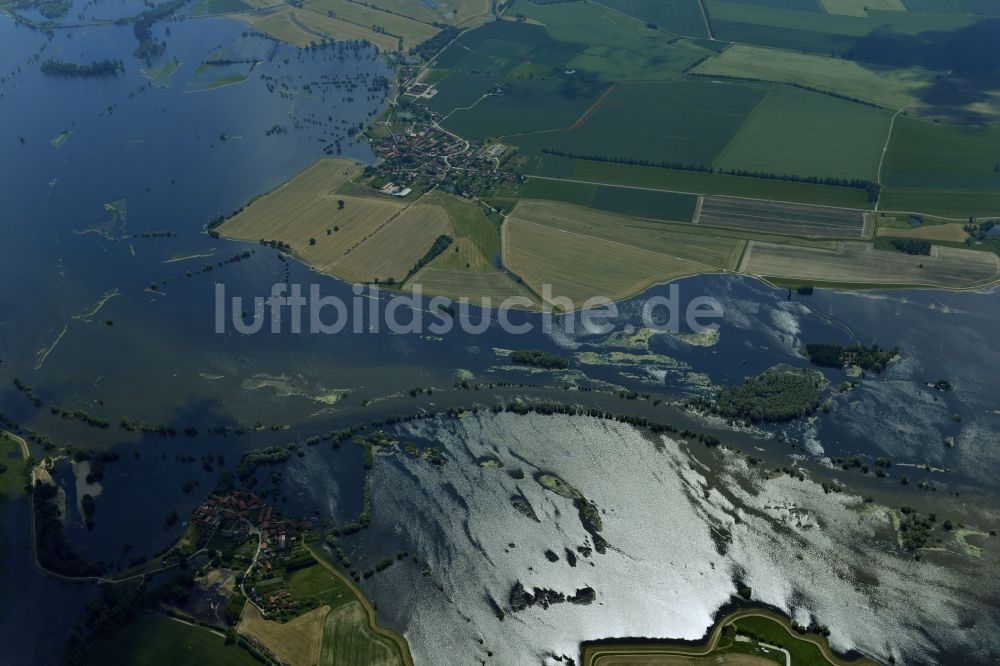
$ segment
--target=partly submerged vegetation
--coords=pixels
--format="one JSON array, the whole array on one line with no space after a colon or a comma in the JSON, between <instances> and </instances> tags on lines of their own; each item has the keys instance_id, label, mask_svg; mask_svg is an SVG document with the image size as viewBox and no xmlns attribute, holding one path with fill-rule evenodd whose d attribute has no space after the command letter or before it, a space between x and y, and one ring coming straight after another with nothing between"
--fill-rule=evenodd
<instances>
[{"instance_id":1,"label":"partly submerged vegetation","mask_svg":"<svg viewBox=\"0 0 1000 666\"><path fill-rule=\"evenodd\" d=\"M774 422L787 421L811 414L819 407L825 380L819 371L792 368L787 366L777 366L757 376L748 378L740 385L723 388L714 400L699 397L688 400L689 406L697 410L732 419L739 419L754 422Z\"/></svg>"},{"instance_id":2,"label":"partly submerged vegetation","mask_svg":"<svg viewBox=\"0 0 1000 666\"><path fill-rule=\"evenodd\" d=\"M79 64L62 60L48 59L41 64L40 69L44 74L56 76L83 77L115 76L124 71L124 66L121 60L110 60L94 61L87 64Z\"/></svg>"},{"instance_id":3,"label":"partly submerged vegetation","mask_svg":"<svg viewBox=\"0 0 1000 666\"><path fill-rule=\"evenodd\" d=\"M527 365L547 369L565 369L569 367L569 361L564 357L552 353L539 350L513 350L510 355L510 360L515 363L523 365Z\"/></svg>"},{"instance_id":4,"label":"partly submerged vegetation","mask_svg":"<svg viewBox=\"0 0 1000 666\"><path fill-rule=\"evenodd\" d=\"M894 348L890 350L883 349L877 343L869 346L864 346L860 344L845 346L834 344L808 344L805 350L810 362L817 366L835 368L842 368L850 366L856 366L864 370L880 372L899 354L898 349Z\"/></svg>"}]
</instances>

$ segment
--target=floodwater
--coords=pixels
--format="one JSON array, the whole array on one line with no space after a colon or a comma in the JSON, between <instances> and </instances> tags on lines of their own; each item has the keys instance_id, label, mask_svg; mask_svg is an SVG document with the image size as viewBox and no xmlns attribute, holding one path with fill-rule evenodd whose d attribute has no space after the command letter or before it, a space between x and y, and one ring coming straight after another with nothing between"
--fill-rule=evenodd
<instances>
[{"instance_id":1,"label":"floodwater","mask_svg":"<svg viewBox=\"0 0 1000 666\"><path fill-rule=\"evenodd\" d=\"M215 284L224 284L229 296L268 296L274 282L318 283L325 295L354 298L351 287L281 258L273 249L215 239L203 232L207 222L268 191L340 144L344 155L368 163L374 156L352 131L382 108L389 69L369 47L299 51L248 35L242 23L216 19L173 21L153 28L168 50L153 67L179 62L171 76L134 59L131 29L110 25L56 31L51 39L0 16L0 202L0 412L59 443L116 452L97 488L94 530L87 531L75 506L78 478L65 460L56 473L68 496L67 533L80 552L115 569L135 555L155 553L176 538L183 526L164 527L169 510L185 517L249 448L302 441L314 434L399 413L534 398L599 406L714 432L776 465L854 455L888 456L914 480L910 487L845 472L840 480L915 503L935 497L914 487L919 480L994 505L999 425L995 368L1000 366L998 294L913 292L854 294L823 290L801 297L740 276L706 276L680 281L681 302L711 295L725 311L715 343L700 347L688 337L656 335L639 344L622 331L640 328L644 299L670 294L665 285L620 305L615 333L544 332L539 314L518 313L514 319L535 325L530 335L508 335L494 322L483 334L397 335L385 330L339 335L215 333ZM658 448L630 428L585 419L505 417L426 425L404 435L445 447L450 462L441 469L397 456L375 461L372 526L350 544L351 551L373 562L402 547L417 556L374 577L367 585L385 621L405 631L421 663L438 663L450 649L490 649L517 664L550 652L573 655L577 640L633 634L697 638L743 578L768 604L830 624L836 646L884 655L990 646L973 618L995 589L970 589L970 578L935 564L918 570L891 556L874 558L875 591L821 564L840 557L859 570L868 566L857 544L886 528L876 517L848 530L851 502L779 482L760 487L733 463L718 462L706 498L698 466L673 442ZM736 433L652 402L617 397L629 390L669 401L740 381L779 363L807 367L798 350L806 343L856 341L900 347L901 360L846 394L833 391L847 376L832 369L830 409L812 421ZM339 525L358 514L363 477L358 447L321 445L288 463L281 509ZM0 624L0 638L41 631L42 623L61 636L89 593L36 575L23 552L26 524L19 505L6 505L4 564L8 594L49 600L67 612L8 616ZM554 470L602 507L613 551L573 567L544 559L543 552L582 545L586 537L567 501L474 462L487 453L527 469ZM599 592L595 605L532 609L497 620L487 597L504 606L511 585L518 580L568 593L587 584ZM79 61L123 59L126 73L111 79L48 78L39 73L34 56ZM768 511L792 501L834 527L775 537ZM517 348L543 349L572 359L570 370L553 372L511 367L503 354ZM900 618L906 579L926 575L925 618ZM197 437L134 434L116 427L121 418L201 431ZM49 414L48 404L83 410L112 423L106 431ZM14 663L47 663L56 659L52 647L12 641L23 648ZM517 487L544 520L537 524L511 509L508 497ZM12 384L16 376L47 405L37 410ZM727 555L720 554L710 534L724 528L733 535ZM254 61L219 69L201 64L213 58ZM204 434L218 426L248 428L243 436ZM945 394L926 386L944 378L957 390ZM733 508L759 517L735 525ZM884 609L877 616L859 611L866 603ZM365 302L384 312L386 295ZM795 545L812 550L804 560L795 559ZM249 259L218 265L245 250ZM235 72L247 80L224 86ZM969 593L960 603L947 590ZM445 640L439 627L458 627Z\"/></svg>"}]
</instances>

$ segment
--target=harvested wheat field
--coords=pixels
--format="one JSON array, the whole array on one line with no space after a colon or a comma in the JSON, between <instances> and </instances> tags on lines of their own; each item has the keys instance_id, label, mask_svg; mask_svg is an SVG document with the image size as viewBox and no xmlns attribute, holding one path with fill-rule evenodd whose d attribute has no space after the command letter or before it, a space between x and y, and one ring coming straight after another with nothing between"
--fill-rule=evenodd
<instances>
[{"instance_id":1,"label":"harvested wheat field","mask_svg":"<svg viewBox=\"0 0 1000 666\"><path fill-rule=\"evenodd\" d=\"M401 282L439 236L453 234L452 227L445 209L437 205L417 203L395 216L355 248L349 248L347 253L330 264L317 267L323 272L330 273L351 281L364 282Z\"/></svg>"},{"instance_id":2,"label":"harvested wheat field","mask_svg":"<svg viewBox=\"0 0 1000 666\"><path fill-rule=\"evenodd\" d=\"M504 263L537 293L543 293L543 285L551 285L552 296L570 298L578 309L589 298L600 296L616 300L622 300L638 293L657 283L714 270L711 266L617 242L515 219L509 219L504 226Z\"/></svg>"},{"instance_id":3,"label":"harvested wheat field","mask_svg":"<svg viewBox=\"0 0 1000 666\"><path fill-rule=\"evenodd\" d=\"M528 299L537 306L539 301L529 290L498 270L489 268L474 268L470 269L439 267L432 263L414 276L407 285L411 289L416 285L420 285L424 295L440 295L455 301L465 298L475 306L496 308L506 299L518 296ZM526 310L532 308L525 305Z\"/></svg>"},{"instance_id":4,"label":"harvested wheat field","mask_svg":"<svg viewBox=\"0 0 1000 666\"><path fill-rule=\"evenodd\" d=\"M621 300L637 294L655 284L690 275L735 270L746 241L727 237L720 230L698 229L695 225L659 223L567 204L544 201L521 201L512 211L503 227L504 263L534 291L541 294L543 284L551 284L553 295L569 297L579 306L588 298L598 296Z\"/></svg>"},{"instance_id":5,"label":"harvested wheat field","mask_svg":"<svg viewBox=\"0 0 1000 666\"><path fill-rule=\"evenodd\" d=\"M871 244L862 242L838 242L836 249L809 248L754 241L749 245L740 272L772 278L861 286L906 285L948 288L966 288L987 284L1000 278L1000 264L996 255L986 252L939 246L933 246L930 256L909 255L902 252L875 249Z\"/></svg>"},{"instance_id":6,"label":"harvested wheat field","mask_svg":"<svg viewBox=\"0 0 1000 666\"><path fill-rule=\"evenodd\" d=\"M322 606L285 623L272 622L264 619L257 608L251 604L247 604L238 628L239 633L257 642L283 662L296 665L311 666L320 662L323 645L323 637L326 618L330 611L329 606Z\"/></svg>"},{"instance_id":7,"label":"harvested wheat field","mask_svg":"<svg viewBox=\"0 0 1000 666\"><path fill-rule=\"evenodd\" d=\"M930 224L910 229L904 229L893 227L883 227L879 229L878 235L892 237L962 243L968 239L969 235L964 229L964 223L947 223L945 224Z\"/></svg>"},{"instance_id":8,"label":"harvested wheat field","mask_svg":"<svg viewBox=\"0 0 1000 666\"><path fill-rule=\"evenodd\" d=\"M507 219L532 223L617 244L661 254L701 264L704 272L736 269L745 241L734 237L725 230L700 227L689 223L671 223L655 222L616 213L601 211L571 204L536 200L528 200L519 202ZM581 272L589 270L586 266L580 265Z\"/></svg>"},{"instance_id":9,"label":"harvested wheat field","mask_svg":"<svg viewBox=\"0 0 1000 666\"><path fill-rule=\"evenodd\" d=\"M293 253L304 262L318 270L339 274L331 266L356 251L364 242L379 235L378 248L390 237L377 234L407 207L396 199L337 194L336 190L357 171L353 164L344 160L322 160L272 192L254 201L241 212L218 227L217 232L225 238L249 241L279 241L288 245ZM412 230L420 228L420 220L430 219L426 215L415 224L404 222ZM358 275L357 262L353 262L353 275ZM430 221L431 227L440 228L440 222ZM434 220L441 216L431 215Z\"/></svg>"}]
</instances>

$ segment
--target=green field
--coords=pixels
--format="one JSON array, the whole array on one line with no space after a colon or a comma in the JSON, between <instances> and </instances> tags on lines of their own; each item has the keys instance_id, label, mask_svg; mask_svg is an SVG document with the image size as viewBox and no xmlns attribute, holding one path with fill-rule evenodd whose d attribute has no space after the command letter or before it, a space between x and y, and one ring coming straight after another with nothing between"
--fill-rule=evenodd
<instances>
[{"instance_id":1,"label":"green field","mask_svg":"<svg viewBox=\"0 0 1000 666\"><path fill-rule=\"evenodd\" d=\"M696 74L749 78L807 86L870 102L894 110L919 104L918 94L932 82L933 72L918 68L902 68L867 66L848 60L738 44L730 47L719 55L705 61L693 70Z\"/></svg>"},{"instance_id":2,"label":"green field","mask_svg":"<svg viewBox=\"0 0 1000 666\"><path fill-rule=\"evenodd\" d=\"M646 22L591 1L573 3L570 10L566 5L537 5L526 0L517 0L508 12L509 16L522 15L543 24L553 39L575 48L580 54L566 63L566 67L599 75L608 81L644 80L660 80L673 78L712 52L692 42L684 40L672 43L662 31L647 27Z\"/></svg>"},{"instance_id":3,"label":"green field","mask_svg":"<svg viewBox=\"0 0 1000 666\"><path fill-rule=\"evenodd\" d=\"M568 181L541 179L529 179L520 192L521 197L531 199L541 199L575 204L583 206L590 206L594 198L598 185Z\"/></svg>"},{"instance_id":4,"label":"green field","mask_svg":"<svg viewBox=\"0 0 1000 666\"><path fill-rule=\"evenodd\" d=\"M24 472L25 464L21 454L21 450L19 445L0 433L0 502L18 497L24 494L25 481Z\"/></svg>"},{"instance_id":5,"label":"green field","mask_svg":"<svg viewBox=\"0 0 1000 666\"><path fill-rule=\"evenodd\" d=\"M478 74L456 71L435 84L437 91L433 97L425 101L426 106L433 111L441 113L446 115L457 108L470 106L480 99L486 92L500 80L497 76Z\"/></svg>"},{"instance_id":6,"label":"green field","mask_svg":"<svg viewBox=\"0 0 1000 666\"><path fill-rule=\"evenodd\" d=\"M693 215L697 198L692 195L663 192L553 180L530 179L521 192L521 197L529 199L542 199L580 205L600 210L638 217L674 221L689 221Z\"/></svg>"},{"instance_id":7,"label":"green field","mask_svg":"<svg viewBox=\"0 0 1000 666\"><path fill-rule=\"evenodd\" d=\"M246 651L235 645L225 645L223 637L206 629L185 624L163 615L144 613L126 627L116 632L93 649L88 663L92 666L161 666L165 664L177 664L192 663L192 658L201 663L223 666L259 666L259 662Z\"/></svg>"},{"instance_id":8,"label":"green field","mask_svg":"<svg viewBox=\"0 0 1000 666\"><path fill-rule=\"evenodd\" d=\"M925 188L888 188L883 191L880 201L880 210L924 213L959 219L971 217L996 217L1000 212L1000 191L972 190L966 191L940 190Z\"/></svg>"},{"instance_id":9,"label":"green field","mask_svg":"<svg viewBox=\"0 0 1000 666\"><path fill-rule=\"evenodd\" d=\"M571 175L573 179L591 182L676 191L699 194L713 194L857 208L870 208L863 190L779 181L647 167L629 166L581 160L574 163Z\"/></svg>"},{"instance_id":10,"label":"green field","mask_svg":"<svg viewBox=\"0 0 1000 666\"><path fill-rule=\"evenodd\" d=\"M829 55L844 55L854 51L861 39L874 35L885 38L892 34L900 36L911 36L931 31L947 32L970 26L974 21L974 17L957 14L937 14L900 11L869 10L867 17L816 12L813 3L809 3L806 11L779 3L757 3L705 0L714 33L718 39L735 42ZM885 53L886 58L891 58L892 53Z\"/></svg>"},{"instance_id":11,"label":"green field","mask_svg":"<svg viewBox=\"0 0 1000 666\"><path fill-rule=\"evenodd\" d=\"M580 126L571 130L517 138L514 142L529 152L538 152L547 149L578 155L644 160L657 164L663 161L686 164L711 165L743 124L746 116L760 100L767 89L762 85L737 83L716 84L705 80L680 80L667 83L623 84L616 86Z\"/></svg>"},{"instance_id":12,"label":"green field","mask_svg":"<svg viewBox=\"0 0 1000 666\"><path fill-rule=\"evenodd\" d=\"M965 0L901 0L908 11L919 11L939 13L965 13L968 9L967 4Z\"/></svg>"},{"instance_id":13,"label":"green field","mask_svg":"<svg viewBox=\"0 0 1000 666\"><path fill-rule=\"evenodd\" d=\"M464 72L505 76L519 65L528 61L549 68L560 68L582 50L582 46L577 44L563 44L552 39L544 27L531 24L508 21L495 21L479 28L462 34L456 41L438 55L434 63L435 67Z\"/></svg>"},{"instance_id":14,"label":"green field","mask_svg":"<svg viewBox=\"0 0 1000 666\"><path fill-rule=\"evenodd\" d=\"M468 200L438 192L433 192L424 199L424 203L431 203L443 206L455 230L455 239L468 238L481 253L486 260L490 261L500 252L498 231L496 225L488 219L480 206Z\"/></svg>"},{"instance_id":15,"label":"green field","mask_svg":"<svg viewBox=\"0 0 1000 666\"><path fill-rule=\"evenodd\" d=\"M680 35L703 38L708 36L707 28L698 0L674 0L667 2L660 0L597 0L600 4L634 17L644 22L654 24L658 27Z\"/></svg>"},{"instance_id":16,"label":"green field","mask_svg":"<svg viewBox=\"0 0 1000 666\"><path fill-rule=\"evenodd\" d=\"M363 608L359 602L354 601L330 612L326 619L323 636L323 643L320 666L386 666L400 663L398 650L391 641L374 633L369 626Z\"/></svg>"},{"instance_id":17,"label":"green field","mask_svg":"<svg viewBox=\"0 0 1000 666\"><path fill-rule=\"evenodd\" d=\"M767 172L777 174L875 180L878 162L888 133L892 113L887 111L788 86L774 86L752 112L745 123L715 164L719 168Z\"/></svg>"},{"instance_id":18,"label":"green field","mask_svg":"<svg viewBox=\"0 0 1000 666\"><path fill-rule=\"evenodd\" d=\"M670 665L706 666L710 664L729 664L756 665L770 663L782 665L789 663L801 666L875 666L876 662L866 657L850 660L840 658L831 651L827 638L815 633L792 633L787 618L768 611L753 609L742 609L727 615L711 630L703 643L656 643L648 641L638 644L630 644L623 641L585 642L581 647L581 666L595 666L599 664ZM760 644L782 648L788 651L788 658L784 654ZM743 640L736 639L739 633Z\"/></svg>"},{"instance_id":19,"label":"green field","mask_svg":"<svg viewBox=\"0 0 1000 666\"><path fill-rule=\"evenodd\" d=\"M239 12L249 10L251 6L241 0L202 0L192 6L191 14L195 16L210 15L234 12Z\"/></svg>"},{"instance_id":20,"label":"green field","mask_svg":"<svg viewBox=\"0 0 1000 666\"><path fill-rule=\"evenodd\" d=\"M313 599L316 603L313 607L325 605L335 608L355 599L349 587L342 581L332 575L329 570L318 564L306 568L297 570L286 576L285 581L293 598L299 600Z\"/></svg>"},{"instance_id":21,"label":"green field","mask_svg":"<svg viewBox=\"0 0 1000 666\"><path fill-rule=\"evenodd\" d=\"M797 639L792 635L781 625L776 622L764 617L745 617L734 622L738 632L744 632L751 635L761 642L784 648L790 655L792 664L807 666L811 665L825 666L830 663L818 646L808 641Z\"/></svg>"},{"instance_id":22,"label":"green field","mask_svg":"<svg viewBox=\"0 0 1000 666\"><path fill-rule=\"evenodd\" d=\"M1000 159L1000 126L967 127L922 121L900 116L896 122L883 169L883 183L893 187L921 187L957 190L1000 190L1000 174L997 170Z\"/></svg>"},{"instance_id":23,"label":"green field","mask_svg":"<svg viewBox=\"0 0 1000 666\"><path fill-rule=\"evenodd\" d=\"M578 78L568 76L555 80L520 80L512 82L503 95L489 96L470 110L458 110L448 117L445 127L451 131L468 138L483 138L567 128L573 125L607 89L607 84L582 81Z\"/></svg>"}]
</instances>

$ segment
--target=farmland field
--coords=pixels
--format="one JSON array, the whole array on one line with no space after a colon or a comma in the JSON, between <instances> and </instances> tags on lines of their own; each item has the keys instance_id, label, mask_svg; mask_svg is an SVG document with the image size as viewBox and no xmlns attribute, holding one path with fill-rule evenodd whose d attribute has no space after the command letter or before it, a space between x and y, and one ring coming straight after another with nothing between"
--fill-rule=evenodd
<instances>
[{"instance_id":1,"label":"farmland field","mask_svg":"<svg viewBox=\"0 0 1000 666\"><path fill-rule=\"evenodd\" d=\"M379 8L385 11L415 19L427 23L446 23L466 27L470 27L488 18L490 0L450 0L446 3L415 2L411 0L365 0L364 4Z\"/></svg>"},{"instance_id":2,"label":"farmland field","mask_svg":"<svg viewBox=\"0 0 1000 666\"><path fill-rule=\"evenodd\" d=\"M405 208L404 204L386 197L380 198L327 195L314 198L296 189L289 197L296 205L284 197L276 197L270 202L271 195L249 207L242 213L228 221L218 229L220 234L228 238L252 241L261 239L280 241L289 245L295 254L314 267L323 268L335 263L377 231ZM341 199L346 204L340 211L338 203Z\"/></svg>"},{"instance_id":3,"label":"farmland field","mask_svg":"<svg viewBox=\"0 0 1000 666\"><path fill-rule=\"evenodd\" d=\"M831 14L838 14L852 16L868 17L869 10L906 11L906 8L901 0L819 0L824 9Z\"/></svg>"},{"instance_id":4,"label":"farmland field","mask_svg":"<svg viewBox=\"0 0 1000 666\"><path fill-rule=\"evenodd\" d=\"M867 101L894 110L919 105L919 92L930 84L933 77L931 72L916 68L909 69L867 66L848 60L746 45L734 44L720 54L705 61L693 70L696 74L750 78L803 85Z\"/></svg>"},{"instance_id":5,"label":"farmland field","mask_svg":"<svg viewBox=\"0 0 1000 666\"><path fill-rule=\"evenodd\" d=\"M774 86L750 114L746 122L716 162L716 167L788 175L828 177L875 180L878 163L888 131L892 113L814 92L783 86Z\"/></svg>"},{"instance_id":6,"label":"farmland field","mask_svg":"<svg viewBox=\"0 0 1000 666\"><path fill-rule=\"evenodd\" d=\"M811 206L805 206L714 196L704 198L698 222L703 225L730 227L772 233L811 237L859 238L864 235L865 223L863 213L859 211Z\"/></svg>"},{"instance_id":7,"label":"farmland field","mask_svg":"<svg viewBox=\"0 0 1000 666\"><path fill-rule=\"evenodd\" d=\"M521 197L528 199L540 199L575 204L583 206L590 206L599 185L544 178L530 178L520 191Z\"/></svg>"},{"instance_id":8,"label":"farmland field","mask_svg":"<svg viewBox=\"0 0 1000 666\"><path fill-rule=\"evenodd\" d=\"M504 225L505 240L504 247L505 263L537 292L541 293L543 284L551 285L553 295L572 299L578 308L588 299L599 296L620 300L636 294L657 283L706 271L704 265L627 245L515 219Z\"/></svg>"},{"instance_id":9,"label":"farmland field","mask_svg":"<svg viewBox=\"0 0 1000 666\"><path fill-rule=\"evenodd\" d=\"M446 115L457 108L470 106L480 99L489 89L500 80L497 76L474 74L463 72L454 72L435 84L437 90L436 94L425 102L429 109Z\"/></svg>"},{"instance_id":10,"label":"farmland field","mask_svg":"<svg viewBox=\"0 0 1000 666\"><path fill-rule=\"evenodd\" d=\"M972 25L974 18L958 14L935 14L871 9L864 17L794 9L784 6L767 6L721 0L704 0L717 39L829 55L843 55L853 51L861 37L867 37L877 32L884 36L890 33L910 36L929 31L952 31Z\"/></svg>"},{"instance_id":11,"label":"farmland field","mask_svg":"<svg viewBox=\"0 0 1000 666\"><path fill-rule=\"evenodd\" d=\"M720 230L700 229L688 223L671 224L644 220L571 205L541 201L521 201L507 218L554 228L567 233L581 235L664 254L699 263L706 267L731 270L735 268L743 246L742 241L728 237L727 232Z\"/></svg>"},{"instance_id":12,"label":"farmland field","mask_svg":"<svg viewBox=\"0 0 1000 666\"><path fill-rule=\"evenodd\" d=\"M856 189L780 181L648 167L630 166L583 160L576 160L569 177L582 181L667 190L698 194L714 194L856 208L870 208L864 191Z\"/></svg>"},{"instance_id":13,"label":"farmland field","mask_svg":"<svg viewBox=\"0 0 1000 666\"><path fill-rule=\"evenodd\" d=\"M677 34L693 37L703 38L708 36L706 24L699 5L699 0L676 0L672 2L664 2L660 0L597 0L600 4L632 16L642 21L654 24L661 28Z\"/></svg>"},{"instance_id":14,"label":"farmland field","mask_svg":"<svg viewBox=\"0 0 1000 666\"><path fill-rule=\"evenodd\" d=\"M463 33L456 41L441 52L434 61L435 67L455 71L502 76L509 74L516 66L529 61L535 64L552 68L562 67L584 47L577 44L564 44L552 39L544 27L532 24L508 21L495 21L477 29Z\"/></svg>"},{"instance_id":15,"label":"farmland field","mask_svg":"<svg viewBox=\"0 0 1000 666\"><path fill-rule=\"evenodd\" d=\"M694 213L697 198L690 195L638 190L609 186L598 186L590 205L596 209L639 217L677 221L689 221Z\"/></svg>"},{"instance_id":16,"label":"farmland field","mask_svg":"<svg viewBox=\"0 0 1000 666\"><path fill-rule=\"evenodd\" d=\"M331 13L338 19L381 34L402 38L404 50L408 50L417 44L430 38L438 32L438 28L426 22L419 21L396 14L383 11L348 0L309 0L307 7L325 15Z\"/></svg>"},{"instance_id":17,"label":"farmland field","mask_svg":"<svg viewBox=\"0 0 1000 666\"><path fill-rule=\"evenodd\" d=\"M985 190L941 190L921 188L890 188L883 191L880 201L880 210L925 213L960 219L971 217L995 217L1000 209L1000 192Z\"/></svg>"},{"instance_id":18,"label":"farmland field","mask_svg":"<svg viewBox=\"0 0 1000 666\"><path fill-rule=\"evenodd\" d=\"M742 609L723 617L708 634L708 638L702 643L660 643L648 642L635 644L612 642L585 643L581 650L581 666L709 666L715 664L737 666L763 666L788 663L813 666L873 666L876 662L866 657L850 660L838 659L831 650L826 639L814 633L794 633L787 619L770 612L757 609ZM777 653L772 646L782 646L786 654Z\"/></svg>"},{"instance_id":19,"label":"farmland field","mask_svg":"<svg viewBox=\"0 0 1000 666\"><path fill-rule=\"evenodd\" d=\"M922 11L940 13L965 13L969 8L966 0L901 0L908 11Z\"/></svg>"},{"instance_id":20,"label":"farmland field","mask_svg":"<svg viewBox=\"0 0 1000 666\"><path fill-rule=\"evenodd\" d=\"M645 218L678 221L689 221L694 213L696 197L692 195L617 187L538 178L531 178L520 193L522 197L528 199L542 199L586 206L591 208Z\"/></svg>"},{"instance_id":21,"label":"farmland field","mask_svg":"<svg viewBox=\"0 0 1000 666\"><path fill-rule=\"evenodd\" d=\"M1000 126L969 127L927 122L901 116L896 122L883 170L883 182L890 187L916 187L946 190L1000 190L1000 173L996 170L1000 159Z\"/></svg>"},{"instance_id":22,"label":"farmland field","mask_svg":"<svg viewBox=\"0 0 1000 666\"><path fill-rule=\"evenodd\" d=\"M340 195L335 193L357 169L345 160L321 160L272 192L256 200L239 213L217 228L219 235L232 239L250 241L280 241L289 245L292 251L306 263L320 270L338 274L338 262L344 260L346 273L357 277L357 262L348 261L348 256L392 221L407 206L397 200L387 197ZM375 248L386 246L396 247L392 234L378 238ZM398 268L390 262L377 268L394 270ZM365 258L372 259L366 248Z\"/></svg>"},{"instance_id":23,"label":"farmland field","mask_svg":"<svg viewBox=\"0 0 1000 666\"><path fill-rule=\"evenodd\" d=\"M473 266L492 266L493 259L500 254L499 235L496 225L488 219L480 206L470 201L438 191L427 194L424 202L442 207L445 211L451 223L456 245L468 246L468 256L461 266L470 261ZM438 259L443 259L450 253L446 253Z\"/></svg>"},{"instance_id":24,"label":"farmland field","mask_svg":"<svg viewBox=\"0 0 1000 666\"><path fill-rule=\"evenodd\" d=\"M1000 278L1000 266L995 255L981 251L934 246L931 256L912 256L901 252L875 249L870 243L856 242L840 242L834 250L781 245L770 243L752 242L747 250L740 268L741 272L768 277L809 282L832 283L865 287L883 285L914 285L945 288L964 288L987 284Z\"/></svg>"},{"instance_id":25,"label":"farmland field","mask_svg":"<svg viewBox=\"0 0 1000 666\"><path fill-rule=\"evenodd\" d=\"M398 215L354 249L349 249L346 255L328 265L318 267L321 272L329 272L355 282L401 282L407 275L410 269L422 258L439 235L451 235L452 229L447 213L441 206L417 202Z\"/></svg>"},{"instance_id":26,"label":"farmland field","mask_svg":"<svg viewBox=\"0 0 1000 666\"><path fill-rule=\"evenodd\" d=\"M259 666L259 662L248 652L235 645L226 645L222 636L203 628L185 624L160 614L143 613L132 622L100 643L86 663L92 666L156 666L185 663L196 653L200 662L216 664L223 666Z\"/></svg>"},{"instance_id":27,"label":"farmland field","mask_svg":"<svg viewBox=\"0 0 1000 666\"><path fill-rule=\"evenodd\" d=\"M368 624L364 609L358 601L352 601L328 613L323 633L321 658L318 663L322 666L401 666L401 661L395 646L392 642L372 632Z\"/></svg>"},{"instance_id":28,"label":"farmland field","mask_svg":"<svg viewBox=\"0 0 1000 666\"><path fill-rule=\"evenodd\" d=\"M512 82L503 95L489 96L470 110L458 110L449 116L445 124L446 128L464 137L481 138L568 128L574 124L598 99L607 89L607 84L598 84L567 76L556 80L520 80Z\"/></svg>"},{"instance_id":29,"label":"farmland field","mask_svg":"<svg viewBox=\"0 0 1000 666\"><path fill-rule=\"evenodd\" d=\"M566 204L528 200L519 202L504 224L505 244L505 263L538 292L541 284L550 283L564 294L578 301L598 294L621 299L656 283L684 275L735 269L745 241L727 237L724 232L696 229L690 224L669 224L645 221Z\"/></svg>"},{"instance_id":30,"label":"farmland field","mask_svg":"<svg viewBox=\"0 0 1000 666\"><path fill-rule=\"evenodd\" d=\"M732 83L718 84L702 80L684 80L669 83L625 84L617 85L580 126L568 131L518 137L514 142L530 151L553 150L578 155L644 160L657 164L664 161L687 164L709 165L716 159L743 124L746 116L763 96L766 87L755 84Z\"/></svg>"},{"instance_id":31,"label":"farmland field","mask_svg":"<svg viewBox=\"0 0 1000 666\"><path fill-rule=\"evenodd\" d=\"M411 289L416 285L420 285L424 295L440 295L455 301L464 298L474 305L483 305L482 298L490 298L490 307L496 307L505 299L517 296L523 297L537 303L537 299L529 291L499 270L491 268L470 269L439 267L433 263L416 274L407 284L407 288Z\"/></svg>"},{"instance_id":32,"label":"farmland field","mask_svg":"<svg viewBox=\"0 0 1000 666\"><path fill-rule=\"evenodd\" d=\"M370 27L328 16L325 12L314 10L308 7L294 8L289 5L276 5L268 0L249 0L250 4L262 11L234 14L235 17L247 23L252 27L277 39L299 47L306 47L325 38L340 40L362 40L370 42L382 51L389 52L399 50L399 40L395 37L374 31Z\"/></svg>"},{"instance_id":33,"label":"farmland field","mask_svg":"<svg viewBox=\"0 0 1000 666\"><path fill-rule=\"evenodd\" d=\"M596 74L609 81L642 81L672 79L702 58L710 55L710 51L689 41L671 42L662 31L647 27L645 20L640 20L592 1L574 3L571 12L556 5L537 5L526 0L517 0L508 13L512 15L521 14L542 24L553 39L572 47L580 53L565 63L566 67Z\"/></svg>"},{"instance_id":34,"label":"farmland field","mask_svg":"<svg viewBox=\"0 0 1000 666\"><path fill-rule=\"evenodd\" d=\"M326 606L317 608L284 623L275 622L264 619L259 610L252 604L247 604L238 627L240 633L261 644L285 663L296 664L315 664L319 662L322 648L324 623L330 609Z\"/></svg>"},{"instance_id":35,"label":"farmland field","mask_svg":"<svg viewBox=\"0 0 1000 666\"><path fill-rule=\"evenodd\" d=\"M902 226L888 225L881 220L877 236L887 237L921 239L954 243L963 243L970 237L964 229L965 224L957 222L953 223L935 224L925 223L919 226L914 227L904 222Z\"/></svg>"},{"instance_id":36,"label":"farmland field","mask_svg":"<svg viewBox=\"0 0 1000 666\"><path fill-rule=\"evenodd\" d=\"M22 457L20 447L17 443L0 433L0 459L5 467L0 473L0 502L24 495L25 481L23 474L25 463Z\"/></svg>"}]
</instances>

